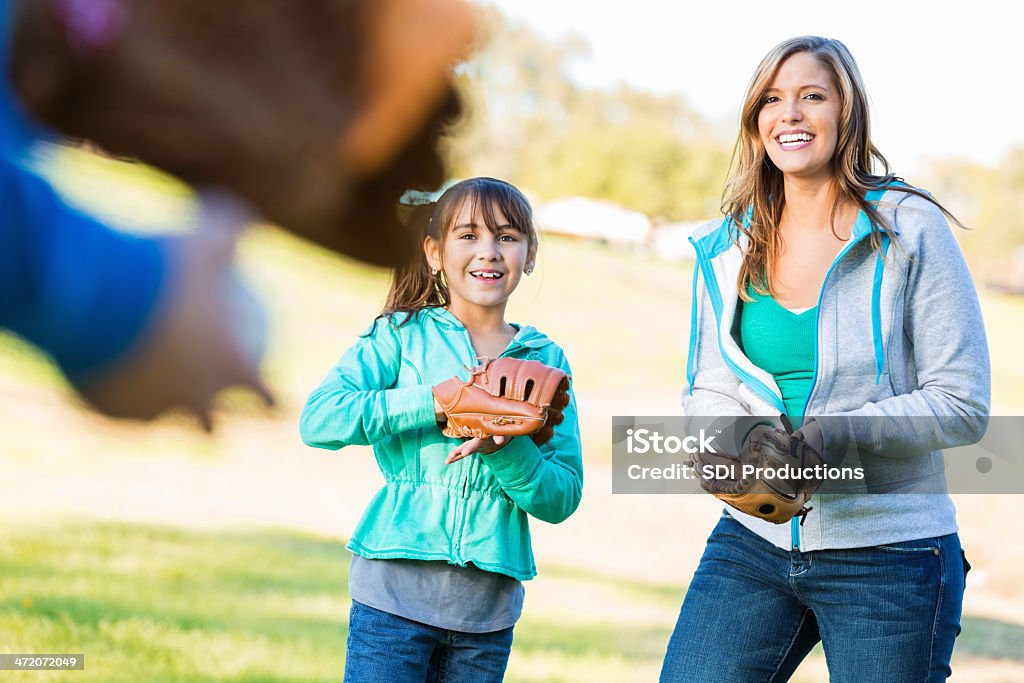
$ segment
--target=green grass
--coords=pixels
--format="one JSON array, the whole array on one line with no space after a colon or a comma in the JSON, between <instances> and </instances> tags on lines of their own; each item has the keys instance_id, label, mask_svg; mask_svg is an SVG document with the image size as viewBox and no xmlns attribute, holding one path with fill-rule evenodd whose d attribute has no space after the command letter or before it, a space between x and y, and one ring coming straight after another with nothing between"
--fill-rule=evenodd
<instances>
[{"instance_id":1,"label":"green grass","mask_svg":"<svg viewBox=\"0 0 1024 683\"><path fill-rule=\"evenodd\" d=\"M0 534L0 650L8 652L85 653L85 672L45 673L46 680L83 682L188 681L337 681L343 668L348 602L346 591L348 556L341 542L275 531L200 532L145 525L94 523L41 526ZM669 630L664 616L673 614L683 587L655 587L564 569L528 586L530 608L517 628L509 681L629 681L639 668L656 676ZM568 590L589 593L601 601L603 615L591 616L566 594ZM615 619L617 613L636 612L638 608L652 609L661 618L645 621ZM25 672L4 676L5 681L41 680L44 674Z\"/></svg>"},{"instance_id":2,"label":"green grass","mask_svg":"<svg viewBox=\"0 0 1024 683\"><path fill-rule=\"evenodd\" d=\"M347 556L341 543L270 531L203 533L157 527L110 524L70 524L4 533L0 553L0 641L3 651L85 653L86 671L46 675L46 680L93 681L107 683L147 681L336 681L343 666L345 584L347 580ZM6 675L4 681L30 681L43 674L23 673Z\"/></svg>"},{"instance_id":3,"label":"green grass","mask_svg":"<svg viewBox=\"0 0 1024 683\"><path fill-rule=\"evenodd\" d=\"M1024 327L1024 297L982 293L981 300L992 366L992 398L994 410L999 414L1024 415L1024 364L1020 359L1020 335Z\"/></svg>"},{"instance_id":4,"label":"green grass","mask_svg":"<svg viewBox=\"0 0 1024 683\"><path fill-rule=\"evenodd\" d=\"M33 526L0 533L0 651L34 653L84 653L86 670L71 672L4 672L3 681L61 681L109 683L254 682L298 683L340 680L344 662L348 599L345 589L349 556L342 542L283 531L191 531L152 525L100 523L70 523ZM528 584L527 610L517 626L507 680L511 683L655 681L685 586L626 580L570 567L541 567L541 578ZM969 674L977 661L1003 660L1003 667L1024 659L1024 627L990 619L966 618L954 668ZM823 661L819 647L798 674L796 681L822 681ZM1013 680L1014 671L987 680Z\"/></svg>"}]
</instances>

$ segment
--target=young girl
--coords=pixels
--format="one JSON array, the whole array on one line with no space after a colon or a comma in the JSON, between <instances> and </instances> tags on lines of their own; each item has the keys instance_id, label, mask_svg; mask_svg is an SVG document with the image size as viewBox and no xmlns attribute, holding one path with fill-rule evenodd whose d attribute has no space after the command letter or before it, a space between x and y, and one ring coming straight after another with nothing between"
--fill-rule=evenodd
<instances>
[{"instance_id":1,"label":"young girl","mask_svg":"<svg viewBox=\"0 0 1024 683\"><path fill-rule=\"evenodd\" d=\"M978 441L985 429L989 407L990 367L979 303L968 269L941 208L927 193L900 182L871 141L867 97L855 62L842 42L806 36L781 43L765 57L752 80L743 105L734 174L726 191L725 216L694 233L697 258L691 350L684 413L696 416L785 416L827 464L862 464L871 487L826 481L812 500L813 511L780 526L729 508L716 526L688 590L664 662L662 681L784 681L820 639L832 681L945 681L959 623L967 564L961 550L953 504L946 492L941 449ZM914 430L916 419L935 418L928 429Z\"/></svg>"},{"instance_id":2,"label":"young girl","mask_svg":"<svg viewBox=\"0 0 1024 683\"><path fill-rule=\"evenodd\" d=\"M453 185L439 199L426 228L421 259L396 273L384 311L311 395L301 416L301 436L308 445L330 449L371 444L386 483L372 500L347 547L353 553L349 586L351 601L345 681L502 681L524 595L522 582L536 576L526 514L555 524L575 512L582 493L582 462L575 401L572 396L552 439L540 448L528 437L461 441L445 437L440 430L446 416L433 398L432 387L455 376L466 379L470 368L498 356L537 360L570 372L563 350L533 327L505 322L505 308L522 275L532 273L538 241L528 201L515 187L493 178L476 178Z\"/></svg>"}]
</instances>

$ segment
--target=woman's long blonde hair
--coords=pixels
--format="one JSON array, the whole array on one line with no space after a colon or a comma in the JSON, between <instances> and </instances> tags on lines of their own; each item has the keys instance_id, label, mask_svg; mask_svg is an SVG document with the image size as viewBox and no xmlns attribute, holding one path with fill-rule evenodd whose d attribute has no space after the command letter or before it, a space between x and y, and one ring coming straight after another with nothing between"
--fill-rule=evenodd
<instances>
[{"instance_id":1,"label":"woman's long blonde hair","mask_svg":"<svg viewBox=\"0 0 1024 683\"><path fill-rule=\"evenodd\" d=\"M758 118L764 96L782 63L797 53L810 53L828 72L839 93L841 104L837 146L832 161L834 182L830 218L833 222L841 206L848 201L855 201L872 223L871 246L881 253L883 234L892 238L890 227L878 211L876 204L865 199L867 191L893 189L923 197L937 206L953 221L961 225L945 208L926 193L907 185L889 186L902 180L892 173L886 159L871 141L869 110L866 91L856 62L846 46L837 40L815 36L801 36L784 41L771 50L760 63L748 87L741 111L740 130L733 153L730 176L723 194L723 212L748 239L748 244L738 283L740 297L749 302L748 285L761 295L774 294L771 287L781 240L778 228L785 202L783 175L767 155L759 133ZM873 173L876 162L883 170L882 176Z\"/></svg>"}]
</instances>

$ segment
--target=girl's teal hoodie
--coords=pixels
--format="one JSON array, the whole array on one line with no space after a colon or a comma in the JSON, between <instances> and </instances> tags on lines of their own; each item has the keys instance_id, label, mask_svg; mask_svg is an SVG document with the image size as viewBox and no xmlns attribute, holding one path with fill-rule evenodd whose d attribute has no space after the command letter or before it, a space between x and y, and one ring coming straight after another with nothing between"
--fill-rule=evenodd
<instances>
[{"instance_id":1,"label":"girl's teal hoodie","mask_svg":"<svg viewBox=\"0 0 1024 683\"><path fill-rule=\"evenodd\" d=\"M300 433L306 445L334 450L350 445L372 445L386 484L374 496L346 548L370 559L399 558L446 561L463 567L470 562L480 568L526 581L536 575L526 514L556 524L573 513L581 500L583 472L576 404L573 394L551 441L539 447L526 437L513 438L504 448L490 455L477 454L446 466L445 457L461 440L445 437L434 417L432 386L455 376L466 379L477 360L467 330L449 311L430 307L408 319L405 314L378 318L311 394L300 418ZM537 360L570 372L564 353L554 342L531 326L522 326L501 356Z\"/></svg>"}]
</instances>

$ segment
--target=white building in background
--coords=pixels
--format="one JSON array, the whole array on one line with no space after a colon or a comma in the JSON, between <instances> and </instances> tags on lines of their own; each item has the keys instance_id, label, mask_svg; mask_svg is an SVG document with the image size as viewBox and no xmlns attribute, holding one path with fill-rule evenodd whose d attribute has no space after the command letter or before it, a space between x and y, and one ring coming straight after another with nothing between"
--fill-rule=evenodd
<instances>
[{"instance_id":1,"label":"white building in background","mask_svg":"<svg viewBox=\"0 0 1024 683\"><path fill-rule=\"evenodd\" d=\"M620 246L642 246L646 244L651 230L651 221L645 214L627 209L612 202L581 197L565 197L543 204L536 209L534 216L538 229L545 232L597 240Z\"/></svg>"},{"instance_id":2,"label":"white building in background","mask_svg":"<svg viewBox=\"0 0 1024 683\"><path fill-rule=\"evenodd\" d=\"M538 206L534 213L535 222L538 229L544 232L604 242L616 246L646 251L660 260L675 261L694 258L694 251L688 240L694 230L705 221L658 224L640 212L627 209L613 202L576 196L557 199Z\"/></svg>"},{"instance_id":3,"label":"white building in background","mask_svg":"<svg viewBox=\"0 0 1024 683\"><path fill-rule=\"evenodd\" d=\"M666 223L658 225L651 231L649 245L654 255L660 260L668 261L691 260L695 259L695 251L689 239L695 229L702 225L706 221L687 221L675 223Z\"/></svg>"}]
</instances>

